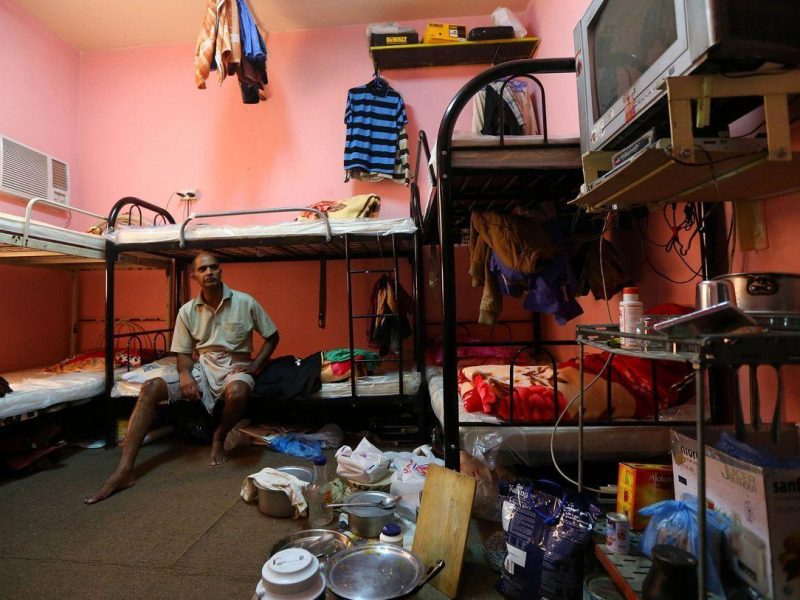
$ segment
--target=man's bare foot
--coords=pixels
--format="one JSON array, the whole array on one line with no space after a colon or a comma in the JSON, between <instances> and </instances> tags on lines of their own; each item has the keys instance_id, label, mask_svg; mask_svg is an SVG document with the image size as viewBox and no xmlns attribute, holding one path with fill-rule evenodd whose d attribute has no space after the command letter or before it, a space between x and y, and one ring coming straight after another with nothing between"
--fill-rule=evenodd
<instances>
[{"instance_id":1,"label":"man's bare foot","mask_svg":"<svg viewBox=\"0 0 800 600\"><path fill-rule=\"evenodd\" d=\"M228 459L223 446L223 441L214 438L212 442L211 453L211 466L219 465L225 463Z\"/></svg>"},{"instance_id":2,"label":"man's bare foot","mask_svg":"<svg viewBox=\"0 0 800 600\"><path fill-rule=\"evenodd\" d=\"M93 504L102 501L115 493L131 487L135 484L135 478L130 470L121 472L115 472L103 485L95 494L84 499L85 504Z\"/></svg>"}]
</instances>

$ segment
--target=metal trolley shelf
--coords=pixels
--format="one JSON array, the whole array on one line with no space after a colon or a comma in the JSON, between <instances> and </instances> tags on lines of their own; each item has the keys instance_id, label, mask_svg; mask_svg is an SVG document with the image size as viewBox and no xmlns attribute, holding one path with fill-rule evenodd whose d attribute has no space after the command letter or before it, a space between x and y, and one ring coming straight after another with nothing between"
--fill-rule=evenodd
<instances>
[{"instance_id":1,"label":"metal trolley shelf","mask_svg":"<svg viewBox=\"0 0 800 600\"><path fill-rule=\"evenodd\" d=\"M718 365L737 366L764 364L775 365L800 364L800 333L783 331L767 331L755 333L737 333L705 335L692 338L679 338L662 335L645 335L620 333L618 325L581 325L576 328L576 340L579 345L580 365L580 406L578 416L578 483L581 488L583 481L583 416L585 383L583 365L586 345L610 353L648 359L669 360L690 363L695 371L696 417L696 435L699 449L705 448L705 374L708 367ZM706 551L706 511L698 511L698 526L701 552L698 561L698 572L699 598L705 598ZM705 473L705 452L700 450L697 457L698 506L706 506ZM664 350L624 349L619 347L620 338L636 339L650 347L654 344Z\"/></svg>"}]
</instances>

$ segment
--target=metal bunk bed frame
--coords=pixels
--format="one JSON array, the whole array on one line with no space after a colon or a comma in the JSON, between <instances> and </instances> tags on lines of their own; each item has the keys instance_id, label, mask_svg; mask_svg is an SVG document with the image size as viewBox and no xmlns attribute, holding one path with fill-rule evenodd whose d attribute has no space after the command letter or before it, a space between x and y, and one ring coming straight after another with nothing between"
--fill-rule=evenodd
<instances>
[{"instance_id":1,"label":"metal bunk bed frame","mask_svg":"<svg viewBox=\"0 0 800 600\"><path fill-rule=\"evenodd\" d=\"M306 207L264 209L190 215L181 225L179 239L175 241L159 241L118 244L108 239L106 251L106 382L108 430L107 445L112 443L114 412L114 400L110 397L113 384L113 355L114 339L128 334L116 334L107 325L114 322L115 282L115 264L127 253L170 260L170 325L174 324L178 303L178 286L175 274L187 266L199 250L210 250L223 262L237 263L258 262L320 261L320 326L325 326L324 289L327 260L346 260L349 327L349 346L351 350L350 396L337 398L336 402L348 401L352 407L369 402L402 405L415 405L421 432L424 421L423 403L419 400L424 396L424 380L414 395L404 391L404 356L403 343L399 347L398 357L381 361L398 363L399 394L359 396L356 384L356 363L363 362L354 357L352 351L355 347L354 321L385 315L353 314L352 276L379 273L393 273L395 297L399 290L400 258L406 258L411 269L412 297L416 299L413 332L414 368L422 374L424 370L424 342L420 330L424 322L423 285L421 266L422 245L419 197L412 192L411 212L416 228L415 233L394 233L384 236L367 233L332 234L326 214ZM325 234L277 237L198 239L187 239L185 235L186 225L193 219L297 211L318 213L324 225ZM124 197L111 208L108 220L110 231L115 228L119 215L124 211L151 211L166 224L175 224L174 218L164 209L134 197ZM351 261L363 259L383 259L392 257L392 269L354 269ZM172 335L172 328L142 333Z\"/></svg>"},{"instance_id":2,"label":"metal bunk bed frame","mask_svg":"<svg viewBox=\"0 0 800 600\"><path fill-rule=\"evenodd\" d=\"M502 169L474 167L455 168L453 164L453 135L457 118L475 93L492 82L503 80L501 92L511 79L524 77L536 84L542 97L542 127L544 147L564 146L548 139L544 88L535 75L557 73L575 73L575 61L571 58L557 59L533 59L508 62L488 69L476 76L461 88L447 107L439 128L436 149L436 181L432 201L427 208L426 233L430 238L433 231L430 223L434 218L438 220L437 236L430 241L440 244L441 266L442 321L445 465L449 468L459 469L460 452L457 370L457 347L489 345L482 342L457 342L454 244L458 243L454 232L469 225L469 214L473 207L494 210L502 210L531 199L535 190L542 190L546 200L572 200L584 178L580 168L536 170L533 166L527 168L511 167ZM513 364L524 351L533 350L547 356L556 371L556 360L547 347L576 344L574 340L542 340L540 315L533 313L533 340L490 344L519 347L511 366L511 378L513 382ZM525 423L514 421L512 412L510 421L499 424L467 424L471 426L504 427L518 426ZM558 382L554 386L554 400L557 409ZM427 149L427 141L420 138L420 146ZM504 146L504 137L501 133L500 144Z\"/></svg>"}]
</instances>

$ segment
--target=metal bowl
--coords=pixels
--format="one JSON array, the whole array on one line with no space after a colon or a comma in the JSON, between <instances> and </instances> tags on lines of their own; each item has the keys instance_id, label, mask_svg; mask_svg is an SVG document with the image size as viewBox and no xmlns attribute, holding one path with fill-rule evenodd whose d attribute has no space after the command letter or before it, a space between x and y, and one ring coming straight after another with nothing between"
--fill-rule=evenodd
<instances>
[{"instance_id":1,"label":"metal bowl","mask_svg":"<svg viewBox=\"0 0 800 600\"><path fill-rule=\"evenodd\" d=\"M352 532L361 537L374 538L379 536L383 526L394 520L394 508L382 508L378 506L383 500L394 498L391 494L377 491L356 492L347 499L346 504L375 503L375 507L342 507L348 515L349 526Z\"/></svg>"},{"instance_id":2,"label":"metal bowl","mask_svg":"<svg viewBox=\"0 0 800 600\"><path fill-rule=\"evenodd\" d=\"M260 512L268 516L281 518L290 517L294 514L294 509L288 496L283 491L271 490L261 487L258 483L254 481L254 485L258 490L258 507ZM303 481L311 483L314 474L308 468L293 466L278 467L276 470L293 476Z\"/></svg>"}]
</instances>

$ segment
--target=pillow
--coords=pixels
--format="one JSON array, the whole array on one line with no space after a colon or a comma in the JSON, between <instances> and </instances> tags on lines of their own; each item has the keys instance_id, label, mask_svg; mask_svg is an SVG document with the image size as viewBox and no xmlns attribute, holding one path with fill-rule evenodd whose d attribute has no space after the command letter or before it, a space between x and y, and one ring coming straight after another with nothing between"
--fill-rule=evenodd
<instances>
[{"instance_id":1,"label":"pillow","mask_svg":"<svg viewBox=\"0 0 800 600\"><path fill-rule=\"evenodd\" d=\"M138 368L123 374L121 378L125 381L133 383L143 383L151 379L160 378L164 379L168 383L173 383L179 381L179 375L177 369L177 359L174 357L168 357L155 362L146 364Z\"/></svg>"}]
</instances>

